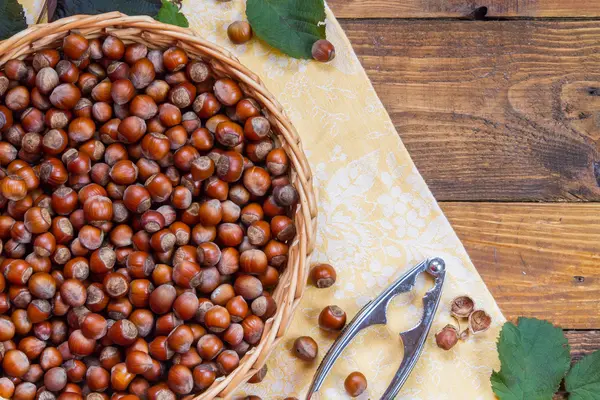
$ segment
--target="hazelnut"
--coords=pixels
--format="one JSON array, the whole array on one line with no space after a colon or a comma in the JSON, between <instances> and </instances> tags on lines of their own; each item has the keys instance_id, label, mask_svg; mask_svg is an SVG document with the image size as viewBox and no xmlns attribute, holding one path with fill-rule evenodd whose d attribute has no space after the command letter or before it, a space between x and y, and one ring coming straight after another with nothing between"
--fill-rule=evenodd
<instances>
[{"instance_id":1,"label":"hazelnut","mask_svg":"<svg viewBox=\"0 0 600 400\"><path fill-rule=\"evenodd\" d=\"M125 51L125 47L123 42L118 38L114 36L107 36L102 45L102 51L105 57L114 60L118 60L122 58Z\"/></svg>"},{"instance_id":2,"label":"hazelnut","mask_svg":"<svg viewBox=\"0 0 600 400\"><path fill-rule=\"evenodd\" d=\"M130 78L133 85L136 89L143 89L147 87L154 81L155 77L155 70L154 66L150 60L146 58L141 58L134 63L131 68L130 73Z\"/></svg>"},{"instance_id":3,"label":"hazelnut","mask_svg":"<svg viewBox=\"0 0 600 400\"><path fill-rule=\"evenodd\" d=\"M164 52L163 57L163 62L166 69L171 72L175 72L185 67L188 61L187 54L181 49L177 47L172 47Z\"/></svg>"},{"instance_id":4,"label":"hazelnut","mask_svg":"<svg viewBox=\"0 0 600 400\"><path fill-rule=\"evenodd\" d=\"M345 326L346 322L346 314L339 306L332 305L324 308L321 312L318 319L319 325L321 328L330 331L339 331Z\"/></svg>"},{"instance_id":5,"label":"hazelnut","mask_svg":"<svg viewBox=\"0 0 600 400\"><path fill-rule=\"evenodd\" d=\"M447 325L435 335L436 342L437 346L445 350L450 350L458 341L459 337L458 330L451 324Z\"/></svg>"},{"instance_id":6,"label":"hazelnut","mask_svg":"<svg viewBox=\"0 0 600 400\"><path fill-rule=\"evenodd\" d=\"M78 59L82 57L89 46L89 43L87 39L79 34L71 33L63 39L62 49L65 55L71 59Z\"/></svg>"},{"instance_id":7,"label":"hazelnut","mask_svg":"<svg viewBox=\"0 0 600 400\"><path fill-rule=\"evenodd\" d=\"M232 42L236 44L240 44L244 43L248 41L252 38L252 29L250 25L247 21L236 21L228 26L227 33L229 38Z\"/></svg>"},{"instance_id":8,"label":"hazelnut","mask_svg":"<svg viewBox=\"0 0 600 400\"><path fill-rule=\"evenodd\" d=\"M294 342L293 347L293 351L296 356L302 360L307 361L311 361L315 359L318 353L318 346L315 340L308 336L302 336L297 338Z\"/></svg>"},{"instance_id":9,"label":"hazelnut","mask_svg":"<svg viewBox=\"0 0 600 400\"><path fill-rule=\"evenodd\" d=\"M469 330L472 334L476 334L484 332L488 329L491 325L492 320L490 315L483 310L474 310L469 316L468 320Z\"/></svg>"},{"instance_id":10,"label":"hazelnut","mask_svg":"<svg viewBox=\"0 0 600 400\"><path fill-rule=\"evenodd\" d=\"M125 362L128 371L135 374L142 374L152 368L152 360L151 356L147 353L142 351L130 351L127 356Z\"/></svg>"},{"instance_id":11,"label":"hazelnut","mask_svg":"<svg viewBox=\"0 0 600 400\"><path fill-rule=\"evenodd\" d=\"M111 95L112 99L115 103L119 105L123 105L127 103L132 99L135 94L135 88L131 81L127 79L120 79L113 82L111 88Z\"/></svg>"},{"instance_id":12,"label":"hazelnut","mask_svg":"<svg viewBox=\"0 0 600 400\"><path fill-rule=\"evenodd\" d=\"M170 369L168 375L168 385L171 390L176 393L180 395L184 395L190 393L194 386L194 381L192 373L188 367L181 365L173 365Z\"/></svg>"},{"instance_id":13,"label":"hazelnut","mask_svg":"<svg viewBox=\"0 0 600 400\"><path fill-rule=\"evenodd\" d=\"M314 59L320 62L329 62L335 58L335 49L332 43L325 39L320 39L313 44L312 49L312 55Z\"/></svg>"},{"instance_id":14,"label":"hazelnut","mask_svg":"<svg viewBox=\"0 0 600 400\"><path fill-rule=\"evenodd\" d=\"M327 288L331 286L335 283L337 275L335 269L331 265L327 264L318 264L311 270L310 275L311 280L314 285L318 288Z\"/></svg>"},{"instance_id":15,"label":"hazelnut","mask_svg":"<svg viewBox=\"0 0 600 400\"><path fill-rule=\"evenodd\" d=\"M206 389L220 376L231 373L253 345L257 345L278 306L266 289L275 287L288 258L288 244L295 236L294 221L287 216L299 198L287 173L291 161L271 136L271 123L256 100L245 96L238 81L217 76L208 62L189 59L184 49L150 50L142 43L126 44L117 36L88 39L76 32L62 38L62 50L44 49L23 60L8 60L0 74L0 96L5 100L0 110L0 195L0 251L6 258L0 267L0 333L0 360L6 378L0 379L0 397L77 399L89 391L94 399L117 398L175 398ZM253 34L247 22L237 22L228 29L233 41L243 42ZM263 368L252 380L261 382L267 370Z\"/></svg>"},{"instance_id":16,"label":"hazelnut","mask_svg":"<svg viewBox=\"0 0 600 400\"><path fill-rule=\"evenodd\" d=\"M63 83L54 88L51 93L49 98L51 103L55 107L59 109L65 110L69 110L73 109L81 97L81 90L71 83Z\"/></svg>"},{"instance_id":17,"label":"hazelnut","mask_svg":"<svg viewBox=\"0 0 600 400\"><path fill-rule=\"evenodd\" d=\"M4 355L3 359L2 364L3 369L6 374L12 377L18 378L23 376L28 370L30 366L30 362L24 352L17 350L13 349L7 351Z\"/></svg>"},{"instance_id":18,"label":"hazelnut","mask_svg":"<svg viewBox=\"0 0 600 400\"><path fill-rule=\"evenodd\" d=\"M468 318L475 308L475 303L471 297L467 296L460 296L453 299L451 305L451 314L458 318Z\"/></svg>"},{"instance_id":19,"label":"hazelnut","mask_svg":"<svg viewBox=\"0 0 600 400\"><path fill-rule=\"evenodd\" d=\"M50 67L46 67L37 72L36 79L36 86L40 92L45 95L50 94L59 83L59 77L55 69Z\"/></svg>"},{"instance_id":20,"label":"hazelnut","mask_svg":"<svg viewBox=\"0 0 600 400\"><path fill-rule=\"evenodd\" d=\"M239 86L236 82L229 78L221 78L215 82L213 87L214 93L217 99L223 104L227 106L231 106L236 104L240 100L242 96L242 92Z\"/></svg>"},{"instance_id":21,"label":"hazelnut","mask_svg":"<svg viewBox=\"0 0 600 400\"><path fill-rule=\"evenodd\" d=\"M367 388L367 381L365 376L361 372L355 371L348 375L344 382L344 386L347 393L352 397L357 397L361 395Z\"/></svg>"}]
</instances>

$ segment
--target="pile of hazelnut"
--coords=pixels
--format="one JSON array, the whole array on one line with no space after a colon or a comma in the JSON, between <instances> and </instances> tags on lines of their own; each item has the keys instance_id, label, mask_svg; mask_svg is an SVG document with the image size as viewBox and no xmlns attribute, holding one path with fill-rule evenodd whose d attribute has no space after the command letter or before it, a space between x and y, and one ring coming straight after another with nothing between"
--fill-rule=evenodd
<instances>
[{"instance_id":1,"label":"pile of hazelnut","mask_svg":"<svg viewBox=\"0 0 600 400\"><path fill-rule=\"evenodd\" d=\"M255 100L245 96L235 80L217 77L205 62L191 59L180 47L152 51L142 44L126 44L115 36L89 40L74 32L65 37L60 50L45 49L24 60L9 60L0 74L0 397L9 399L166 400L201 393L219 377L235 371L242 356L261 339L266 320L275 314L277 305L268 290L275 287L288 258L288 245L297 233L291 215L299 197L289 178L290 162L285 151L274 143L270 123Z\"/></svg>"},{"instance_id":2,"label":"pile of hazelnut","mask_svg":"<svg viewBox=\"0 0 600 400\"><path fill-rule=\"evenodd\" d=\"M347 317L345 312L339 307L335 305L331 305L324 308L320 313L318 319L318 324L321 329L330 332L339 332L345 327ZM318 344L311 336L301 336L295 339L292 348L292 353L299 359L305 362L314 362L318 354ZM310 280L313 285L320 289L330 288L336 282L337 276L335 269L329 264L323 263L314 266L310 272ZM344 382L344 387L348 395L352 397L359 397L367 388L367 381L365 375L358 371L355 371L348 375ZM267 373L266 365L248 382L255 383L262 381ZM252 395L244 398L243 400L262 400L259 396ZM299 400L295 397L288 397L283 400Z\"/></svg>"},{"instance_id":3,"label":"pile of hazelnut","mask_svg":"<svg viewBox=\"0 0 600 400\"><path fill-rule=\"evenodd\" d=\"M457 321L458 327L452 324L448 324L437 333L435 337L436 343L438 347L444 350L449 350L455 346L460 340L466 340L469 334L476 335L485 332L491 325L492 320L490 315L484 310L476 308L475 302L470 296L464 295L453 299L450 305L450 310L451 316ZM467 328L461 332L460 320L467 320Z\"/></svg>"}]
</instances>

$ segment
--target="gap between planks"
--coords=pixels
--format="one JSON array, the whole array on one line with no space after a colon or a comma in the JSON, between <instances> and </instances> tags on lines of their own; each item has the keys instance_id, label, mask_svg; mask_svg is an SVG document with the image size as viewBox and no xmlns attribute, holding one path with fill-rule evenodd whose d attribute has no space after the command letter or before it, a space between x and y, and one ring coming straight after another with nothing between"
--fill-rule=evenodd
<instances>
[{"instance_id":1,"label":"gap between planks","mask_svg":"<svg viewBox=\"0 0 600 400\"><path fill-rule=\"evenodd\" d=\"M582 18L600 17L600 3L596 1L584 0L541 0L537 1L525 0L481 0L477 1L471 0L328 0L328 4L338 18L355 18L359 19L370 18L459 18L472 15L474 11L482 7L487 7L487 16L492 17Z\"/></svg>"},{"instance_id":2,"label":"gap between planks","mask_svg":"<svg viewBox=\"0 0 600 400\"><path fill-rule=\"evenodd\" d=\"M600 62L600 27L596 21L496 21L489 22L432 20L347 20L341 22L360 60L417 167L439 201L600 201Z\"/></svg>"},{"instance_id":3,"label":"gap between planks","mask_svg":"<svg viewBox=\"0 0 600 400\"><path fill-rule=\"evenodd\" d=\"M441 202L440 206L458 235L477 269L507 318L514 321L520 315L548 320L564 329L600 329L600 204L562 204Z\"/></svg>"}]
</instances>

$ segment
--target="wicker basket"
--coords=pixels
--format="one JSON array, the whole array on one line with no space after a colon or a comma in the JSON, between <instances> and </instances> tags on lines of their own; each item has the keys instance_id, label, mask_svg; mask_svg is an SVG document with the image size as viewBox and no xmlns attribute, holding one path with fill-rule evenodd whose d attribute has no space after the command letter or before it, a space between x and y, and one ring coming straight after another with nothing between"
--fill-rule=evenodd
<instances>
[{"instance_id":1,"label":"wicker basket","mask_svg":"<svg viewBox=\"0 0 600 400\"><path fill-rule=\"evenodd\" d=\"M289 262L273 295L278 305L277 314L266 322L263 336L259 344L246 354L241 360L238 368L227 377L218 379L213 385L196 399L228 398L239 385L245 382L263 366L270 353L281 339L290 323L294 311L304 291L307 275L308 259L312 251L315 238L317 209L310 167L303 152L299 136L279 104L256 75L245 67L228 51L195 35L191 30L161 23L144 16L127 16L118 12L92 16L76 16L59 20L53 23L35 25L0 43L0 68L10 59L27 57L41 49L60 47L63 38L74 31L90 39L109 34L118 37L126 43L136 42L145 44L150 48L166 48L176 45L184 49L193 58L200 58L209 63L217 75L230 77L239 81L244 92L258 100L272 124L277 140L287 152L292 164L291 181L299 191L300 201L294 217L298 233L289 250Z\"/></svg>"}]
</instances>

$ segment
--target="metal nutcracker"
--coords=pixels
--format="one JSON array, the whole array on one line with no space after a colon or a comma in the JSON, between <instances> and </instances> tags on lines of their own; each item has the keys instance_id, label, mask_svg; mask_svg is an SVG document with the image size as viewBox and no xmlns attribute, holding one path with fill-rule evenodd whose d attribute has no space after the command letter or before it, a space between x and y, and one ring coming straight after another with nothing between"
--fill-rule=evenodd
<instances>
[{"instance_id":1,"label":"metal nutcracker","mask_svg":"<svg viewBox=\"0 0 600 400\"><path fill-rule=\"evenodd\" d=\"M390 384L382 396L381 400L389 400L394 398L408 378L421 353L440 301L442 288L445 277L445 262L440 258L433 258L424 261L415 266L392 284L377 297L362 308L344 329L325 356L317 370L307 394L307 400L319 391L327 375L342 352L360 331L370 326L383 324L387 324L387 309L390 302L395 296L412 290L419 275L424 272L434 277L434 285L423 297L424 314L419 323L411 329L400 333L404 349L404 357L400 366Z\"/></svg>"}]
</instances>

